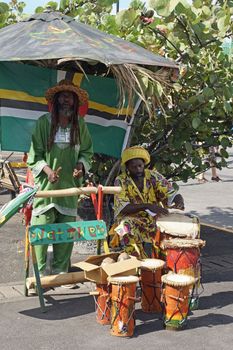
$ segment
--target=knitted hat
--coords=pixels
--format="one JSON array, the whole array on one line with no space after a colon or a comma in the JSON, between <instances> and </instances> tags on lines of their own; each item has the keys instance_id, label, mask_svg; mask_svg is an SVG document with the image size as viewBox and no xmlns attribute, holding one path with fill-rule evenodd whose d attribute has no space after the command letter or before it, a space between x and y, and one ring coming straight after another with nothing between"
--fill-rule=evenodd
<instances>
[{"instance_id":1,"label":"knitted hat","mask_svg":"<svg viewBox=\"0 0 233 350\"><path fill-rule=\"evenodd\" d=\"M139 158L144 160L145 164L146 165L150 163L150 156L147 150L144 148L140 146L134 146L124 150L122 154L122 159L121 164L124 165L128 160Z\"/></svg>"},{"instance_id":2,"label":"knitted hat","mask_svg":"<svg viewBox=\"0 0 233 350\"><path fill-rule=\"evenodd\" d=\"M73 82L63 79L65 80L62 80L57 84L55 86L48 89L45 94L45 97L48 102L52 102L55 94L59 92L63 92L65 91L72 92L76 94L79 100L80 105L83 105L88 102L88 97L89 99L88 93L84 90L73 84Z\"/></svg>"}]
</instances>

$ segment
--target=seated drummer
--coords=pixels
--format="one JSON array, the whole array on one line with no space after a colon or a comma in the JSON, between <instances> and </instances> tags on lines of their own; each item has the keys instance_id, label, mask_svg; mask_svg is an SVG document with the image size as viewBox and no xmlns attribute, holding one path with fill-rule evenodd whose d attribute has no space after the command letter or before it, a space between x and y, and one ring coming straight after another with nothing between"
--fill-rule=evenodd
<instances>
[{"instance_id":1,"label":"seated drummer","mask_svg":"<svg viewBox=\"0 0 233 350\"><path fill-rule=\"evenodd\" d=\"M160 174L156 171L147 169L147 167L150 162L150 156L146 149L140 146L135 146L124 150L122 154L122 159L121 163L124 170L115 180L115 186L121 186L122 190L120 194L115 195L114 204L114 208L116 225L113 228L115 235L111 245L113 246L116 239L116 233L117 233L124 251L141 259L149 258L145 250L146 243L150 243L149 247L152 247L152 257L158 257L159 231L156 237L156 219L160 216L168 214L168 207L184 210L184 202L182 196L175 191L172 185Z\"/></svg>"}]
</instances>

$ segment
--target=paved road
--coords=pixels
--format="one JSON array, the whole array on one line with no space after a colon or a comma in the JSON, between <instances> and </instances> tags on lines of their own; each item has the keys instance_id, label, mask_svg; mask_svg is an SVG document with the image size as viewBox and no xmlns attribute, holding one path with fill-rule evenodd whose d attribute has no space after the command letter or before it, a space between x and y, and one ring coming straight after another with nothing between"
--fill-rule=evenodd
<instances>
[{"instance_id":1,"label":"paved road","mask_svg":"<svg viewBox=\"0 0 233 350\"><path fill-rule=\"evenodd\" d=\"M203 252L203 284L204 290L201 296L199 310L193 311L189 316L187 329L177 333L163 329L162 320L158 315L144 313L139 309L140 305L137 306L134 338L128 339L110 336L109 326L102 326L96 323L95 319L93 298L89 296L90 284L81 285L77 290L66 290L58 287L52 292L46 292L46 303L48 310L47 314L40 313L38 297L23 298L22 293L22 285L14 283L11 290L11 294L5 290L8 295L7 299L3 297L5 285L0 285L0 327L1 350L27 349L50 350L104 349L108 350L131 349L139 350L144 349L152 350L156 348L160 350L174 348L197 350L227 350L232 348L233 336L233 271L232 252L233 236L228 233L205 228L202 234L203 239L207 239L207 245Z\"/></svg>"}]
</instances>

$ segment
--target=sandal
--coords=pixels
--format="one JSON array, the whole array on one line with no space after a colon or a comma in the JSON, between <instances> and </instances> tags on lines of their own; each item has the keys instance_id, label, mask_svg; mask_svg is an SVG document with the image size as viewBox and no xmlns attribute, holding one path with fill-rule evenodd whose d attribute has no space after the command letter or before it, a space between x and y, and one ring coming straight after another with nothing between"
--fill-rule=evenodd
<instances>
[{"instance_id":1,"label":"sandal","mask_svg":"<svg viewBox=\"0 0 233 350\"><path fill-rule=\"evenodd\" d=\"M212 177L211 180L217 182L222 181L218 176L216 177Z\"/></svg>"}]
</instances>

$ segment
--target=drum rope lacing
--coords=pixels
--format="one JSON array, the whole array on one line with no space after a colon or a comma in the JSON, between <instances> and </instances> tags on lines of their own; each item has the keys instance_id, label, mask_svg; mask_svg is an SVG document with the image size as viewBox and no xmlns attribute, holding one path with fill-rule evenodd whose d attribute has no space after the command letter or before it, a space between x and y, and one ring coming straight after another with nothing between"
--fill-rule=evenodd
<instances>
[{"instance_id":1,"label":"drum rope lacing","mask_svg":"<svg viewBox=\"0 0 233 350\"><path fill-rule=\"evenodd\" d=\"M187 321L187 319L183 314L179 306L181 301L184 301L184 299L189 299L188 310L190 310L191 298L192 300L194 290L194 286L193 285L191 296L185 296L182 298L180 297L182 289L181 288L183 287L177 287L179 290L179 294L177 298L177 296L169 295L167 296L173 299L177 302L173 312L169 319L165 319L166 316L164 312L164 315L163 320L165 325L169 325L169 323L177 312L177 308L182 318L182 320L180 321L176 320L180 327L181 326L185 325ZM166 295L165 293L164 298L164 308L167 306ZM163 289L164 291L164 288Z\"/></svg>"},{"instance_id":2,"label":"drum rope lacing","mask_svg":"<svg viewBox=\"0 0 233 350\"><path fill-rule=\"evenodd\" d=\"M116 320L119 315L120 318L120 310L122 305L124 305L123 301L125 300L123 299L130 299L130 297L124 296L125 293L124 286L122 286L122 296L120 299L120 293L121 289L119 287L118 290L118 294L116 298L112 297L112 303L114 303L115 304L116 312L114 317L112 321L111 319L111 329L112 329ZM133 305L132 309L128 308L128 320L124 323L124 327L123 327L121 332L119 333L126 333L128 325L134 314L135 310L135 303L133 303ZM122 319L119 320L122 321ZM118 306L119 305L121 306ZM134 321L135 323L135 320Z\"/></svg>"},{"instance_id":3,"label":"drum rope lacing","mask_svg":"<svg viewBox=\"0 0 233 350\"><path fill-rule=\"evenodd\" d=\"M106 298L108 295L108 298L106 300L105 306L104 310L103 310L98 302L98 296L97 298L94 294L94 299L96 307L96 313L98 316L98 310L100 311L101 315L101 320L103 320L105 316L106 318L108 308L110 311L110 294L108 293L104 293L99 296L99 297ZM109 319L108 319L109 321L111 320ZM103 289L102 290L103 292Z\"/></svg>"},{"instance_id":4,"label":"drum rope lacing","mask_svg":"<svg viewBox=\"0 0 233 350\"><path fill-rule=\"evenodd\" d=\"M160 301L157 296L156 293L156 288L160 288L161 290L161 285L158 283L156 283L155 276L156 278L155 271L154 269L152 274L153 278L153 283L143 283L140 279L140 285L142 293L144 296L149 306L149 310L151 310L151 306L153 305L155 299L157 301L159 305L161 305ZM144 290L143 285L153 288L153 298L151 302L150 301L146 294Z\"/></svg>"}]
</instances>

